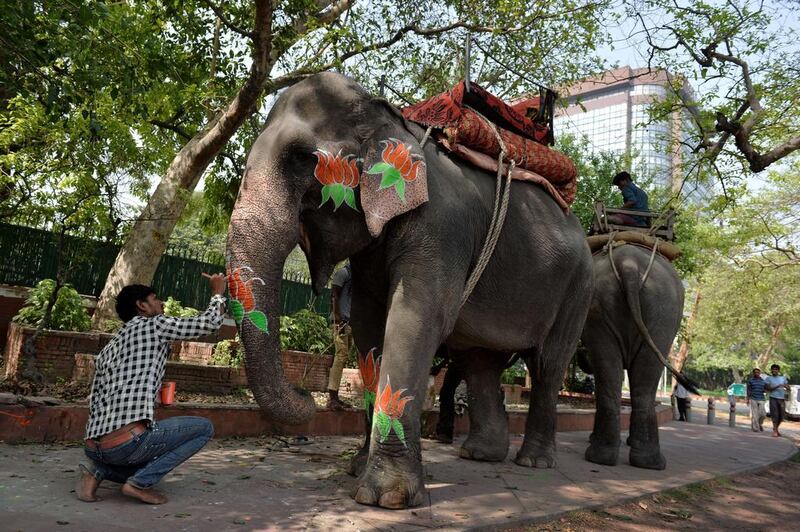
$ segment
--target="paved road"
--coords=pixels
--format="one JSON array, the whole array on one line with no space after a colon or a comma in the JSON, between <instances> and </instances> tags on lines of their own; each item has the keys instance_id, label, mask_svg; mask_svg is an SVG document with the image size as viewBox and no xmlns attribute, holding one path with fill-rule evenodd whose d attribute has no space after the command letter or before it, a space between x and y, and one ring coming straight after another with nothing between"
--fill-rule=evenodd
<instances>
[{"instance_id":1,"label":"paved road","mask_svg":"<svg viewBox=\"0 0 800 532\"><path fill-rule=\"evenodd\" d=\"M642 470L627 465L627 447L621 449L620 466L598 466L582 459L589 435L585 432L558 433L558 467L544 470L521 468L509 460L499 463L471 462L458 458L458 446L423 441L423 454L428 501L414 510L390 511L360 506L348 496L356 481L343 472L349 457L360 441L353 437L320 437L312 445L287 448L270 439L216 440L161 483L171 502L159 507L147 506L122 496L115 485L105 482L98 493L106 500L94 504L81 503L72 492L83 450L75 445L0 445L0 527L4 530L46 531L199 530L331 529L346 530L460 530L484 526L505 526L555 518L567 511L615 505L656 492L715 477L736 474L789 458L797 451L792 441L742 429L691 423L671 423L659 429L662 449L669 463L665 471ZM512 454L520 443L520 437L512 438Z\"/></svg>"}]
</instances>

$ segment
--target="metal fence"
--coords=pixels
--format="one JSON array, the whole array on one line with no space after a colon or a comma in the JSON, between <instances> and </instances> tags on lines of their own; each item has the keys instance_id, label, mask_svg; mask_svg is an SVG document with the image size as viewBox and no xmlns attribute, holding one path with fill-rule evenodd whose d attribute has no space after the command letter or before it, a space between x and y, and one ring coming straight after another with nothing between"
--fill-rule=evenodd
<instances>
[{"instance_id":1,"label":"metal fence","mask_svg":"<svg viewBox=\"0 0 800 532\"><path fill-rule=\"evenodd\" d=\"M23 226L0 223L0 283L12 285L31 287L43 279L55 278L60 262L65 281L74 286L79 293L98 297L119 250L119 246L70 235L65 236L61 246L60 261L58 249L58 235L49 231ZM182 305L203 309L211 296L207 281L200 276L202 272L223 271L225 259L216 253L201 253L186 249L169 249L161 258L152 283L154 289L164 300L169 296L181 301ZM282 283L281 297L282 307L281 314L291 314L310 305L318 312L327 316L330 311L330 291L326 288L318 298L314 296L308 278L302 275L286 274Z\"/></svg>"}]
</instances>

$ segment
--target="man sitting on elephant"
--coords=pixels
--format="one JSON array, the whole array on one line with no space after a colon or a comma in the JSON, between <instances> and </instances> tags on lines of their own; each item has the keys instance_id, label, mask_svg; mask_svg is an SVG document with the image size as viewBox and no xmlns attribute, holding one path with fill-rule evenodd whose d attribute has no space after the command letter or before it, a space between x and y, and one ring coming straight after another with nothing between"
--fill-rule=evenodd
<instances>
[{"instance_id":1,"label":"man sitting on elephant","mask_svg":"<svg viewBox=\"0 0 800 532\"><path fill-rule=\"evenodd\" d=\"M619 188L623 196L623 208L641 211L649 211L649 202L647 193L634 183L630 174L626 170L616 174L612 179L613 184ZM639 216L623 214L610 214L608 217L608 222L618 225L646 226L647 222L646 218Z\"/></svg>"}]
</instances>

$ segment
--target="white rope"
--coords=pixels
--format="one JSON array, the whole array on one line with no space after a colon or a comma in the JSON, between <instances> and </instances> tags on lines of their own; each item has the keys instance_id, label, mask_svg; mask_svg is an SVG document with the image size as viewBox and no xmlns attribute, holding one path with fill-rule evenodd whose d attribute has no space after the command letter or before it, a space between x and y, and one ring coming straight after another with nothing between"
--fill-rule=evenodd
<instances>
[{"instance_id":1,"label":"white rope","mask_svg":"<svg viewBox=\"0 0 800 532\"><path fill-rule=\"evenodd\" d=\"M477 262L466 283L460 304L460 309L465 304L473 291L493 254L507 213L511 185L512 173L516 163L511 159L505 181L505 190L501 198L503 163L506 153L506 147L495 126L487 119L475 110L472 109L490 128L495 135L500 147L500 152L498 156L498 162L497 177L493 213L486 239Z\"/></svg>"},{"instance_id":2,"label":"white rope","mask_svg":"<svg viewBox=\"0 0 800 532\"><path fill-rule=\"evenodd\" d=\"M640 290L644 285L646 281L651 270L652 266L654 262L654 258L657 252L659 239L656 236L653 246L652 251L647 268L641 279L640 284Z\"/></svg>"},{"instance_id":3,"label":"white rope","mask_svg":"<svg viewBox=\"0 0 800 532\"><path fill-rule=\"evenodd\" d=\"M424 147L426 143L429 138L433 128L432 126L429 126L420 142L420 147Z\"/></svg>"}]
</instances>

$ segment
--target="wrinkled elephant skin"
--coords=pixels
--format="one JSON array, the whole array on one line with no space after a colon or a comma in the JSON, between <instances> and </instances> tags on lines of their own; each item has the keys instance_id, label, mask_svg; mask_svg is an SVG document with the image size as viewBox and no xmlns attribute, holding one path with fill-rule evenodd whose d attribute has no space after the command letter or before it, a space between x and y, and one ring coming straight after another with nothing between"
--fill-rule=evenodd
<instances>
[{"instance_id":1,"label":"wrinkled elephant skin","mask_svg":"<svg viewBox=\"0 0 800 532\"><path fill-rule=\"evenodd\" d=\"M594 295L582 336L582 342L589 352L589 362L596 379L596 413L594 427L586 453L586 460L605 465L617 465L620 445L620 424L619 420L623 370L628 370L632 407L629 442L630 446L629 463L634 466L651 469L665 469L666 461L660 450L655 405L655 395L664 365L646 341L638 324L643 325L662 355L668 353L680 325L683 310L684 288L672 263L656 254L648 273L651 251L635 245L625 245L614 249L612 255L602 251L593 257L595 281ZM644 286L640 282L647 272ZM612 266L613 259L619 278Z\"/></svg>"},{"instance_id":2,"label":"wrinkled elephant skin","mask_svg":"<svg viewBox=\"0 0 800 532\"><path fill-rule=\"evenodd\" d=\"M424 492L420 440L420 416L432 356L441 343L466 351L476 347L474 392L487 400L479 431L466 453L475 458L496 459L508 451L506 414L495 399L503 364L511 352L524 351L534 372L534 389L524 442L516 457L519 464L551 466L555 460L555 408L560 381L576 345L590 301L592 285L591 257L577 218L561 209L543 189L527 183L512 183L507 217L491 260L463 309L459 304L468 278L485 243L494 203L495 178L447 155L432 140L421 146L424 130L407 122L388 102L371 96L354 82L338 74L326 73L308 78L285 91L277 101L250 153L230 225L228 252L231 269L246 267L265 282L252 284L254 299L272 324L277 324L282 266L289 252L298 242L307 256L315 290L322 290L336 264L350 256L353 279L351 323L357 347L362 354L375 347L382 356L372 428L353 468L360 473L352 495L360 503L399 509L421 503ZM288 423L301 423L314 413L309 398L287 386L280 360L277 325L266 335L244 319L241 334L245 349L248 378L256 399L268 415Z\"/></svg>"}]
</instances>

